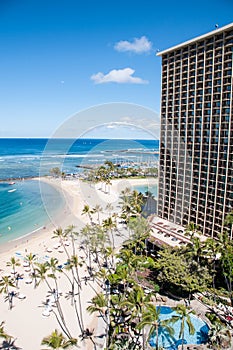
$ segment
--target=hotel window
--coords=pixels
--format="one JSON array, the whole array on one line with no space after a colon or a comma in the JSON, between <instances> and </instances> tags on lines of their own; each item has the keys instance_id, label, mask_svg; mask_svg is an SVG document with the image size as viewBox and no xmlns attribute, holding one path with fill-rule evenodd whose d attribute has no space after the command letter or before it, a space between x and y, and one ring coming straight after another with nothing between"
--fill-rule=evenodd
<instances>
[{"instance_id":1,"label":"hotel window","mask_svg":"<svg viewBox=\"0 0 233 350\"><path fill-rule=\"evenodd\" d=\"M228 71L224 71L225 76L226 75L230 75L231 77L232 73L232 70L226 70Z\"/></svg>"},{"instance_id":2,"label":"hotel window","mask_svg":"<svg viewBox=\"0 0 233 350\"><path fill-rule=\"evenodd\" d=\"M221 76L222 74L220 70L219 72L215 73L214 76L216 78L222 77ZM212 75L211 76L212 78Z\"/></svg>"},{"instance_id":3,"label":"hotel window","mask_svg":"<svg viewBox=\"0 0 233 350\"><path fill-rule=\"evenodd\" d=\"M213 78L212 74L207 74L206 77L206 79L211 80L212 80L212 76Z\"/></svg>"},{"instance_id":4,"label":"hotel window","mask_svg":"<svg viewBox=\"0 0 233 350\"><path fill-rule=\"evenodd\" d=\"M221 55L223 51L222 51L221 47L220 49L217 49L215 55Z\"/></svg>"},{"instance_id":5,"label":"hotel window","mask_svg":"<svg viewBox=\"0 0 233 350\"><path fill-rule=\"evenodd\" d=\"M225 33L225 37L233 36L233 30L230 31Z\"/></svg>"},{"instance_id":6,"label":"hotel window","mask_svg":"<svg viewBox=\"0 0 233 350\"><path fill-rule=\"evenodd\" d=\"M206 44L210 44L213 43L213 37L210 38L206 40Z\"/></svg>"},{"instance_id":7,"label":"hotel window","mask_svg":"<svg viewBox=\"0 0 233 350\"><path fill-rule=\"evenodd\" d=\"M233 43L233 37L232 39L226 40L225 45L228 45Z\"/></svg>"},{"instance_id":8,"label":"hotel window","mask_svg":"<svg viewBox=\"0 0 233 350\"><path fill-rule=\"evenodd\" d=\"M223 84L230 84L231 82L231 78L230 77L228 78L224 78L223 82L225 83Z\"/></svg>"}]
</instances>

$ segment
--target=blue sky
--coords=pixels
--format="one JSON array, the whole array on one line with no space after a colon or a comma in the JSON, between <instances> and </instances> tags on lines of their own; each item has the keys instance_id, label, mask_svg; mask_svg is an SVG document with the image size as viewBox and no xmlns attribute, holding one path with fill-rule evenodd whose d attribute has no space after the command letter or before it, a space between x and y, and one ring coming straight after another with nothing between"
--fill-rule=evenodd
<instances>
[{"instance_id":1,"label":"blue sky","mask_svg":"<svg viewBox=\"0 0 233 350\"><path fill-rule=\"evenodd\" d=\"M0 0L0 7L0 97L0 112L1 120L0 137L49 137L72 115L93 106L112 102L138 104L159 113L160 101L161 58L155 56L156 52L215 29L216 22L220 27L233 22L233 0L227 0L198 0L192 1L118 0L106 1L84 0ZM119 131L115 128L108 128L108 137L119 137ZM104 128L98 128L105 134ZM110 115L108 122L112 122Z\"/></svg>"}]
</instances>

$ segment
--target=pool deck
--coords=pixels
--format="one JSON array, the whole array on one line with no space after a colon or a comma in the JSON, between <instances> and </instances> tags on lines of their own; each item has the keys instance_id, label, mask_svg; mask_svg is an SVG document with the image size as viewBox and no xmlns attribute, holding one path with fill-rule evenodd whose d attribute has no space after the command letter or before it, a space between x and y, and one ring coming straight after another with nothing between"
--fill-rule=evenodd
<instances>
[{"instance_id":1,"label":"pool deck","mask_svg":"<svg viewBox=\"0 0 233 350\"><path fill-rule=\"evenodd\" d=\"M185 304L183 305L190 307L193 311L194 309L195 314L199 317L205 322L206 322L209 327L211 324L209 320L205 315L206 312L210 311L209 308L199 301L200 300L195 299L191 300L189 305L187 300L186 299L176 300L166 296L158 295L157 293L156 302L157 300L157 305L173 307L175 307L179 304Z\"/></svg>"},{"instance_id":2,"label":"pool deck","mask_svg":"<svg viewBox=\"0 0 233 350\"><path fill-rule=\"evenodd\" d=\"M190 243L190 238L186 235L185 234L185 228L181 226L174 223L172 223L155 215L150 215L149 220L151 228L151 241L158 244L159 245L165 245L173 247L179 247L186 244ZM206 241L207 237L203 235L197 235L198 237L201 241Z\"/></svg>"}]
</instances>

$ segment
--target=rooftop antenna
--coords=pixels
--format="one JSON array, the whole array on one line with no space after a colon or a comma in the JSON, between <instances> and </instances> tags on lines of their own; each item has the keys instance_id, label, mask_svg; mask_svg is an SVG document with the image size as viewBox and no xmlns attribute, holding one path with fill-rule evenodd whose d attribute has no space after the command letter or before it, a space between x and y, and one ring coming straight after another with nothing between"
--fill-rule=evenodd
<instances>
[{"instance_id":1,"label":"rooftop antenna","mask_svg":"<svg viewBox=\"0 0 233 350\"><path fill-rule=\"evenodd\" d=\"M218 29L219 25L217 24L215 24L215 29Z\"/></svg>"}]
</instances>

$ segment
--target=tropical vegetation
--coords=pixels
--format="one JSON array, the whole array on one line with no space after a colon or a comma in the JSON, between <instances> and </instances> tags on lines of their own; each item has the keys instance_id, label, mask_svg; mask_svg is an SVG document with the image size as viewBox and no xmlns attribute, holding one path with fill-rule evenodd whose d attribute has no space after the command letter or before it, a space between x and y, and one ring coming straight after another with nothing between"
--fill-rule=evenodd
<instances>
[{"instance_id":1,"label":"tropical vegetation","mask_svg":"<svg viewBox=\"0 0 233 350\"><path fill-rule=\"evenodd\" d=\"M97 349L96 330L91 330L86 327L83 316L84 312L81 296L84 283L92 289L94 294L87 308L87 312L98 316L104 330L102 345L104 349L148 349L152 335L155 340L155 348L160 349L158 333L161 328L172 337L174 332L173 327L176 322L180 321L179 339L183 350L184 344L184 328L186 323L191 335L195 331L190 317L192 312L189 306L179 303L175 309L176 315L165 321L160 320L160 309L157 305L156 295L158 291L179 297L188 299L188 304L196 293L208 293L213 296L214 303L218 300L233 301L232 287L233 269L233 244L226 233L219 236L217 241L209 238L204 241L200 239L199 230L193 223L189 224L186 231L190 241L187 245L173 248L169 247L157 247L152 255L149 247L151 227L149 222L143 215L143 206L146 200L143 194L125 189L121 194L121 211L113 214L113 208L109 204L105 210L106 214L103 220L100 214L104 209L100 206L91 207L85 204L82 213L88 218L88 222L78 233L73 225L65 229L59 228L54 231L53 238L59 242L66 256L66 261L61 264L58 259L53 257L41 263L33 253L27 254L26 260L30 267L35 288L39 288L41 284L45 285L48 292L53 298L53 304L51 312L57 320L58 328L42 340L42 345L52 349L77 348L82 341L87 341L92 344L93 349ZM11 258L7 264L12 268L12 277L2 276L0 283L0 293L3 293L11 309L13 304L12 290L17 290L16 282L17 268L20 263L17 259ZM209 341L213 349L219 349L229 345L229 328L221 323L214 322L210 330ZM61 275L66 281L67 286L66 295L66 302L70 304L76 324L76 331L70 330L69 319L65 313L59 295L59 283ZM105 176L105 170L114 171L113 164L109 163L96 174L102 180ZM117 236L121 237L122 246L117 248L115 240ZM6 337L2 322L0 329L0 337ZM83 268L88 272L83 281L80 276ZM231 223L231 215L227 216L227 224Z\"/></svg>"}]
</instances>

